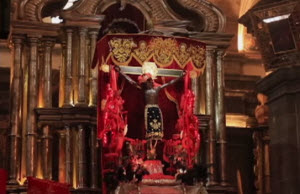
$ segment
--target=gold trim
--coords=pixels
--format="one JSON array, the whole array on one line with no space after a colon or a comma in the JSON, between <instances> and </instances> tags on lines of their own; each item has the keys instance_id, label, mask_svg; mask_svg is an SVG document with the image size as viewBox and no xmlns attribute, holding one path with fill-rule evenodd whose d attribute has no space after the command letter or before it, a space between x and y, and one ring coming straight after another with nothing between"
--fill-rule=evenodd
<instances>
[{"instance_id":1,"label":"gold trim","mask_svg":"<svg viewBox=\"0 0 300 194\"><path fill-rule=\"evenodd\" d=\"M191 44L187 44L183 42L179 43L175 38L165 37L152 37L148 42L144 40L138 41L138 46L131 36L123 38L124 37L112 37L108 42L110 48L110 52L106 58L106 63L110 59L114 64L119 65L128 66L133 58L137 61L140 66L142 66L144 62L152 60L160 67L168 67L175 61L181 69L185 68L187 64L191 63L195 72L199 74L203 73L203 70L205 66L205 47ZM179 38L182 39L187 39L185 38Z\"/></svg>"},{"instance_id":2,"label":"gold trim","mask_svg":"<svg viewBox=\"0 0 300 194\"><path fill-rule=\"evenodd\" d=\"M153 136L153 134L156 136L162 138L164 135L164 129L163 120L163 116L162 112L160 108L157 104L146 104L144 110L144 118L146 134L145 137L147 139L152 136ZM147 133L148 128L148 124L147 126L148 121L147 112L148 108L154 108L152 107L158 108L161 118L161 130L162 128L161 132L153 132ZM152 139L156 139L156 138L152 138ZM159 139L158 137L157 140L158 139Z\"/></svg>"}]
</instances>

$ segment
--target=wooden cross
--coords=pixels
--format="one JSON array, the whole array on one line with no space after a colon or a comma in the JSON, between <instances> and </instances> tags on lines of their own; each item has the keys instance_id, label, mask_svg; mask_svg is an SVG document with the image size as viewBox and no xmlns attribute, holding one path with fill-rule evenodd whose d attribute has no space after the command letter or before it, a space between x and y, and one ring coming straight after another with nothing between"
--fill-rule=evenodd
<instances>
[{"instance_id":1,"label":"wooden cross","mask_svg":"<svg viewBox=\"0 0 300 194\"><path fill-rule=\"evenodd\" d=\"M157 76L172 77L180 77L182 75L183 71L184 70L173 69L169 69L157 68L158 70ZM126 66L119 66L122 72L126 74L135 75L141 75L142 73L142 67Z\"/></svg>"}]
</instances>

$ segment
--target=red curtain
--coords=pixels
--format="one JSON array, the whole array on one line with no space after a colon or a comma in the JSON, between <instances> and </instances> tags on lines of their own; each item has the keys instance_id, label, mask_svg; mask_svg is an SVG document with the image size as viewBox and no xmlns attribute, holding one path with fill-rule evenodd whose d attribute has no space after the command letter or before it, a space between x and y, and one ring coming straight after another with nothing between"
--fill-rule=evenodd
<instances>
[{"instance_id":1,"label":"red curtain","mask_svg":"<svg viewBox=\"0 0 300 194\"><path fill-rule=\"evenodd\" d=\"M0 194L6 194L6 188L7 178L8 174L7 176L7 171L3 169L0 169Z\"/></svg>"},{"instance_id":2,"label":"red curtain","mask_svg":"<svg viewBox=\"0 0 300 194\"><path fill-rule=\"evenodd\" d=\"M204 66L205 54L205 44L188 38L180 38L146 35L119 34L115 35L107 35L98 42L93 61L93 66L99 63L98 117L98 135L103 128L103 122L101 108L102 101L105 97L105 89L110 80L109 73L102 72L102 65L109 65L143 66L143 58L137 54L138 49L141 49L141 42L145 43L146 47L146 51L143 56L146 56L144 61L154 61L159 68L172 69L182 69L187 70L199 75ZM118 83L118 87L122 91L121 95L125 101L124 108L128 113L128 131L127 136L133 138L144 139L145 135L144 125L144 107L145 105L143 92L131 85L120 75ZM178 118L177 107L184 90L183 79L181 81L161 91L159 97L159 105L162 111L163 116L164 134L164 139L170 139L175 132L175 125ZM161 84L168 82L175 78L169 77L159 77L155 81ZM130 76L136 81L138 76Z\"/></svg>"}]
</instances>

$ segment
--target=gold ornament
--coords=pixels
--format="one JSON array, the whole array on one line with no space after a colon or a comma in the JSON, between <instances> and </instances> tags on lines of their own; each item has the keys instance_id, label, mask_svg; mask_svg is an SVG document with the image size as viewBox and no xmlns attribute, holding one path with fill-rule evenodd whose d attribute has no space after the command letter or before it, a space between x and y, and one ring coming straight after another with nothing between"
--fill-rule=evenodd
<instances>
[{"instance_id":1,"label":"gold ornament","mask_svg":"<svg viewBox=\"0 0 300 194\"><path fill-rule=\"evenodd\" d=\"M139 42L139 47L136 49L134 51L135 56L142 62L146 61L150 55L151 53L147 45L146 41L143 41L143 40Z\"/></svg>"},{"instance_id":2,"label":"gold ornament","mask_svg":"<svg viewBox=\"0 0 300 194\"><path fill-rule=\"evenodd\" d=\"M179 46L179 48L180 49L176 50L175 55L179 63L179 65L183 67L187 61L188 61L190 57L190 53L188 52L187 51L187 45L185 43L181 43Z\"/></svg>"},{"instance_id":3,"label":"gold ornament","mask_svg":"<svg viewBox=\"0 0 300 194\"><path fill-rule=\"evenodd\" d=\"M150 73L152 77L152 79L156 79L156 78L158 71L156 64L153 62L144 62L142 68L142 72L143 74L148 73Z\"/></svg>"},{"instance_id":4,"label":"gold ornament","mask_svg":"<svg viewBox=\"0 0 300 194\"><path fill-rule=\"evenodd\" d=\"M172 62L174 50L177 48L177 42L175 39L171 38L164 39L162 38L153 38L150 42L149 47L152 52L153 50L154 55L154 59L158 61L160 63L165 65L171 62Z\"/></svg>"},{"instance_id":5,"label":"gold ornament","mask_svg":"<svg viewBox=\"0 0 300 194\"><path fill-rule=\"evenodd\" d=\"M127 61L131 55L131 52L132 48L136 46L133 40L131 39L127 39L115 38L109 41L110 48L114 58L119 62L123 63Z\"/></svg>"},{"instance_id":6,"label":"gold ornament","mask_svg":"<svg viewBox=\"0 0 300 194\"><path fill-rule=\"evenodd\" d=\"M204 65L205 53L205 49L201 47L197 46L195 46L191 45L188 50L189 54L190 53L192 60L194 64L197 68L202 68Z\"/></svg>"}]
</instances>

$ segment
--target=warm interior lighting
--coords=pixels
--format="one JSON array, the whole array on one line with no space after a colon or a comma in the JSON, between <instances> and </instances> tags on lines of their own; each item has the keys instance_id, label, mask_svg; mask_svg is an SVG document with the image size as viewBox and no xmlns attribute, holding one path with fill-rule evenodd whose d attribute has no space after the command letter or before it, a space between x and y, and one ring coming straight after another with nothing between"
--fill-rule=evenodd
<instances>
[{"instance_id":1,"label":"warm interior lighting","mask_svg":"<svg viewBox=\"0 0 300 194\"><path fill-rule=\"evenodd\" d=\"M47 16L49 17L45 17L41 20L45 23L47 23L58 24L63 22L63 19L59 19L61 18L59 16L53 17Z\"/></svg>"},{"instance_id":2,"label":"warm interior lighting","mask_svg":"<svg viewBox=\"0 0 300 194\"><path fill-rule=\"evenodd\" d=\"M287 19L289 18L290 14L286 14L284 15L279 16L263 19L264 24L265 23L272 23L273 22L282 20Z\"/></svg>"},{"instance_id":3,"label":"warm interior lighting","mask_svg":"<svg viewBox=\"0 0 300 194\"><path fill-rule=\"evenodd\" d=\"M245 27L243 25L239 24L238 27L238 35L237 37L238 39L237 43L238 51L241 52L244 50L244 43ZM253 5L259 1L260 0L241 0L239 15L239 17L243 16Z\"/></svg>"},{"instance_id":4,"label":"warm interior lighting","mask_svg":"<svg viewBox=\"0 0 300 194\"><path fill-rule=\"evenodd\" d=\"M20 185L24 185L25 181L26 181L26 177L22 177L18 182Z\"/></svg>"},{"instance_id":5,"label":"warm interior lighting","mask_svg":"<svg viewBox=\"0 0 300 194\"><path fill-rule=\"evenodd\" d=\"M51 23L54 24L58 24L63 22L62 18L61 20L59 16L55 16L57 17L52 17L51 19Z\"/></svg>"},{"instance_id":6,"label":"warm interior lighting","mask_svg":"<svg viewBox=\"0 0 300 194\"><path fill-rule=\"evenodd\" d=\"M232 127L247 128L248 126L248 121L249 117L245 115L237 114L226 114L226 126L228 127Z\"/></svg>"},{"instance_id":7,"label":"warm interior lighting","mask_svg":"<svg viewBox=\"0 0 300 194\"><path fill-rule=\"evenodd\" d=\"M74 2L79 1L77 0L68 0L68 1L65 5L63 9L64 10L71 8L73 6Z\"/></svg>"},{"instance_id":8,"label":"warm interior lighting","mask_svg":"<svg viewBox=\"0 0 300 194\"><path fill-rule=\"evenodd\" d=\"M245 29L243 25L239 24L238 27L238 51L243 51L244 49L244 29Z\"/></svg>"}]
</instances>

